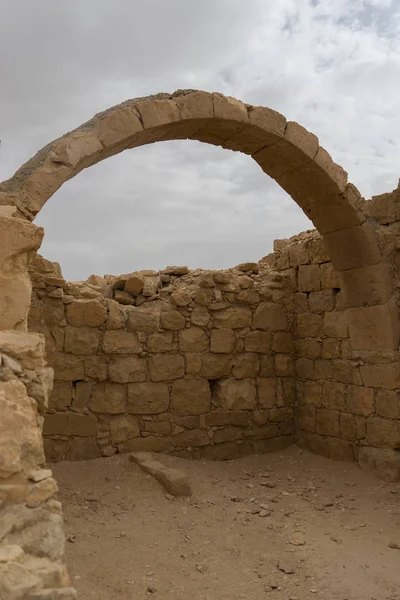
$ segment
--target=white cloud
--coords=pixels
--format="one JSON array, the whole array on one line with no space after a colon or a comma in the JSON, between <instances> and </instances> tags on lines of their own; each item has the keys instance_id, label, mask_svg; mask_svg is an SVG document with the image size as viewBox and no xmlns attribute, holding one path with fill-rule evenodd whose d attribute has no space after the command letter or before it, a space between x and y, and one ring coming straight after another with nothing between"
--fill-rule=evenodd
<instances>
[{"instance_id":1,"label":"white cloud","mask_svg":"<svg viewBox=\"0 0 400 600\"><path fill-rule=\"evenodd\" d=\"M400 8L389 0L283 0L276 4L257 0L203 0L202 4L180 0L139 2L130 0L73 0L62 4L43 0L27 3L16 0L1 0L0 52L10 60L0 66L2 93L0 100L0 179L5 178L41 146L109 106L137 96L188 87L223 92L252 103L270 106L311 129L366 197L395 188L398 182L400 78ZM42 250L49 258L60 261L68 278L86 277L91 272L120 272L142 268L156 268L182 261L190 266L221 267L260 257L270 251L273 238L289 236L311 225L298 208L248 157L193 142L170 142L136 149L97 165L66 184L43 209L37 220L47 231Z\"/></svg>"}]
</instances>

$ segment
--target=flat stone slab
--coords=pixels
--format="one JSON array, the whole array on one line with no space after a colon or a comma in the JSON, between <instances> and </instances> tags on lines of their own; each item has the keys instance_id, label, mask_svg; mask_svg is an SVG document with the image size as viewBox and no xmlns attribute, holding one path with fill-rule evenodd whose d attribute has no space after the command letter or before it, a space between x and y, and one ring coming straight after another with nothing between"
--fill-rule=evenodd
<instances>
[{"instance_id":1,"label":"flat stone slab","mask_svg":"<svg viewBox=\"0 0 400 600\"><path fill-rule=\"evenodd\" d=\"M192 493L190 482L188 476L182 471L178 469L166 467L160 462L153 459L153 454L146 452L135 452L130 454L130 459L138 465L143 470L153 476L165 489L168 493L174 496L190 496Z\"/></svg>"}]
</instances>

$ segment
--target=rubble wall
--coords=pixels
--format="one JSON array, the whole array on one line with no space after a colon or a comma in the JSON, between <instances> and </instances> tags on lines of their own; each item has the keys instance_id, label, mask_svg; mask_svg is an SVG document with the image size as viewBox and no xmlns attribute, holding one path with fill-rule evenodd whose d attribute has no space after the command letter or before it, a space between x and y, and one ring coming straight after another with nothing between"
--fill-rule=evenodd
<instances>
[{"instance_id":1,"label":"rubble wall","mask_svg":"<svg viewBox=\"0 0 400 600\"><path fill-rule=\"evenodd\" d=\"M91 276L87 282L64 282L58 265L38 257L32 274L33 292L28 328L45 335L47 360L54 369L54 386L45 418L43 433L48 460L75 460L135 450L165 451L221 459L282 448L293 443L295 389L292 329L294 320L285 308L285 297L291 297L293 284L284 277L270 271L270 266L248 263L226 271L190 271L185 267L171 267L160 273L145 271L114 277Z\"/></svg>"}]
</instances>

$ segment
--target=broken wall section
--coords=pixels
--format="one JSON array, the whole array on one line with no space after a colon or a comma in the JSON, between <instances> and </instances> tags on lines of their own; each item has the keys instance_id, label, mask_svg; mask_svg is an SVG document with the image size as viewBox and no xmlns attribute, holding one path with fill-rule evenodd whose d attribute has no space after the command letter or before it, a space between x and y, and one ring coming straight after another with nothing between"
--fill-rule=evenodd
<instances>
[{"instance_id":1,"label":"broken wall section","mask_svg":"<svg viewBox=\"0 0 400 600\"><path fill-rule=\"evenodd\" d=\"M44 424L45 446L49 460L80 459L136 450L167 451L179 454L222 459L282 448L293 443L295 390L292 329L293 319L284 306L293 293L293 281L270 270L269 266L247 263L226 271L190 271L184 267L172 267L159 274L149 271L114 277L91 276L87 282L65 282L57 265L38 257L32 273L33 293L28 329L45 335L47 361L55 370L55 382Z\"/></svg>"}]
</instances>

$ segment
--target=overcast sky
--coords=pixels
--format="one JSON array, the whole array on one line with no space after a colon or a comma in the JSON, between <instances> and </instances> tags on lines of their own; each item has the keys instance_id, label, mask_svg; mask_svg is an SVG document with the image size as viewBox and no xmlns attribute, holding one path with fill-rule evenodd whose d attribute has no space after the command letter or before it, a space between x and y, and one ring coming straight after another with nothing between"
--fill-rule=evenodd
<instances>
[{"instance_id":1,"label":"overcast sky","mask_svg":"<svg viewBox=\"0 0 400 600\"><path fill-rule=\"evenodd\" d=\"M396 188L400 174L400 0L167 0L0 0L0 180L10 177L17 168L45 144L92 117L95 113L130 98L187 88L221 92L253 104L271 107L310 129L366 197ZM169 264L186 264L190 267L225 268L246 260L257 260L270 252L275 238L287 237L313 226L289 196L267 177L249 157L197 142L179 141L156 144L124 152L81 173L53 196L35 220L47 233L40 253L61 263L66 278L84 279L91 274L121 273L143 268L162 268Z\"/></svg>"}]
</instances>

